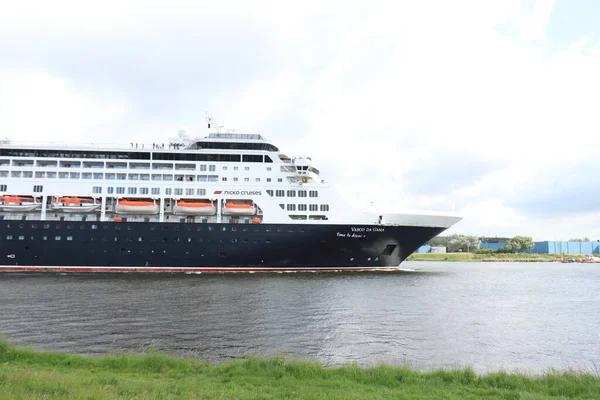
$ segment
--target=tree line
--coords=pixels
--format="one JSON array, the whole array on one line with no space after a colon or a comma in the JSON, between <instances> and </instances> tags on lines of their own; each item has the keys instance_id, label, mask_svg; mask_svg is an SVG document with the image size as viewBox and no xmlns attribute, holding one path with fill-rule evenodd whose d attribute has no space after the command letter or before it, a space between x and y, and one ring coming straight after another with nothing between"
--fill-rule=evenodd
<instances>
[{"instance_id":1,"label":"tree line","mask_svg":"<svg viewBox=\"0 0 600 400\"><path fill-rule=\"evenodd\" d=\"M503 248L501 247L495 250L491 249L480 249L481 241L479 237L466 235L454 234L444 236L436 236L426 244L432 247L446 247L447 252L475 252L490 253L494 252L501 253L515 253L526 252L534 247L534 243L532 237L522 236L516 236L508 240Z\"/></svg>"}]
</instances>

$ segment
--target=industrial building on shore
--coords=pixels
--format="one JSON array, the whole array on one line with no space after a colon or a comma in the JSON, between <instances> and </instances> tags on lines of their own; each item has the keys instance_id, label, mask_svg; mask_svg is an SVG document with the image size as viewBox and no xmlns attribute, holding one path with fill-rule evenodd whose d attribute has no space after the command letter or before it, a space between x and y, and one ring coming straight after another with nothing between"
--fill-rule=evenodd
<instances>
[{"instance_id":1,"label":"industrial building on shore","mask_svg":"<svg viewBox=\"0 0 600 400\"><path fill-rule=\"evenodd\" d=\"M533 248L527 253L538 254L600 254L600 241L536 241ZM510 238L506 237L481 237L480 242L479 249L484 249L497 250L504 247ZM432 247L428 245L423 245L417 251L417 253L428 253L430 252L443 253L447 252L445 247Z\"/></svg>"},{"instance_id":2,"label":"industrial building on shore","mask_svg":"<svg viewBox=\"0 0 600 400\"><path fill-rule=\"evenodd\" d=\"M533 249L527 252L537 254L579 254L600 253L600 241L536 241ZM511 238L489 237L481 237L480 249L490 249L495 250L499 248L505 247L507 242Z\"/></svg>"}]
</instances>

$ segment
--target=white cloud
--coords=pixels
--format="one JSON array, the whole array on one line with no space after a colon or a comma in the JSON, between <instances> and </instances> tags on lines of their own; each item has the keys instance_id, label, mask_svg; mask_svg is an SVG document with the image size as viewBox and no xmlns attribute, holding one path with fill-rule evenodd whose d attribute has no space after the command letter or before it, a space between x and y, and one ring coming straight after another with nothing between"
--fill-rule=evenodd
<instances>
[{"instance_id":1,"label":"white cloud","mask_svg":"<svg viewBox=\"0 0 600 400\"><path fill-rule=\"evenodd\" d=\"M0 70L0 136L23 141L48 141L57 142L90 140L101 143L103 138L96 135L109 128L127 112L127 106L119 98L101 99L89 94L84 94L68 86L64 80L51 76L43 72L22 70Z\"/></svg>"},{"instance_id":2,"label":"white cloud","mask_svg":"<svg viewBox=\"0 0 600 400\"><path fill-rule=\"evenodd\" d=\"M304 2L289 6L280 2L226 2L201 5L194 2L103 2L91 7L75 2L42 2L36 7L14 2L4 8L0 23L0 51L9 55L3 61L12 68L0 70L0 132L36 138L50 130L63 140L86 138L93 141L101 130L120 140L129 132L133 141L161 141L184 124L203 134L205 109L231 128L265 133L286 153L310 154L320 165L326 179L344 185L354 203L392 209L451 210L453 204L467 218L454 229L467 233L507 235L518 233L536 235L536 239L561 238L565 216L541 212L532 215L531 207L550 208L533 194L545 192L551 179L562 188L580 164L595 169L600 126L596 116L600 93L600 47L590 34L557 53L546 35L555 0L481 2L472 0L450 2L429 0L376 3ZM590 210L579 210L573 236L594 235ZM514 200L520 197L528 198L527 209Z\"/></svg>"}]
</instances>

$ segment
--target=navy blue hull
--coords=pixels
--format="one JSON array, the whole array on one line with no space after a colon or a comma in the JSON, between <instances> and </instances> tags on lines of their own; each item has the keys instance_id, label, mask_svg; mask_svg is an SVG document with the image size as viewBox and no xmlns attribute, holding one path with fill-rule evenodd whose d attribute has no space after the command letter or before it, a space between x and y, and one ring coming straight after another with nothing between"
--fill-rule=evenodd
<instances>
[{"instance_id":1,"label":"navy blue hull","mask_svg":"<svg viewBox=\"0 0 600 400\"><path fill-rule=\"evenodd\" d=\"M228 271L323 269L362 269L396 267L421 245L444 230L444 228L372 225L236 224L148 223L45 221L13 221L1 220L0 225L0 270L105 270L145 270L152 271L201 270Z\"/></svg>"}]
</instances>

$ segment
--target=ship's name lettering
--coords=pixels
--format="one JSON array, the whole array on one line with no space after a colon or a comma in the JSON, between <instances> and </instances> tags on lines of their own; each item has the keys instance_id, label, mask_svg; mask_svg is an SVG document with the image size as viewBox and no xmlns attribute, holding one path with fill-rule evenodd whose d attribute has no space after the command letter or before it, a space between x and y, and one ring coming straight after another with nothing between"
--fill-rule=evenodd
<instances>
[{"instance_id":1,"label":"ship's name lettering","mask_svg":"<svg viewBox=\"0 0 600 400\"><path fill-rule=\"evenodd\" d=\"M385 230L385 228L381 227L372 227L374 228L368 227L351 227L351 231L354 232L384 232Z\"/></svg>"},{"instance_id":2,"label":"ship's name lettering","mask_svg":"<svg viewBox=\"0 0 600 400\"><path fill-rule=\"evenodd\" d=\"M259 196L263 193L260 191L224 191L224 194L227 195L255 195Z\"/></svg>"}]
</instances>

